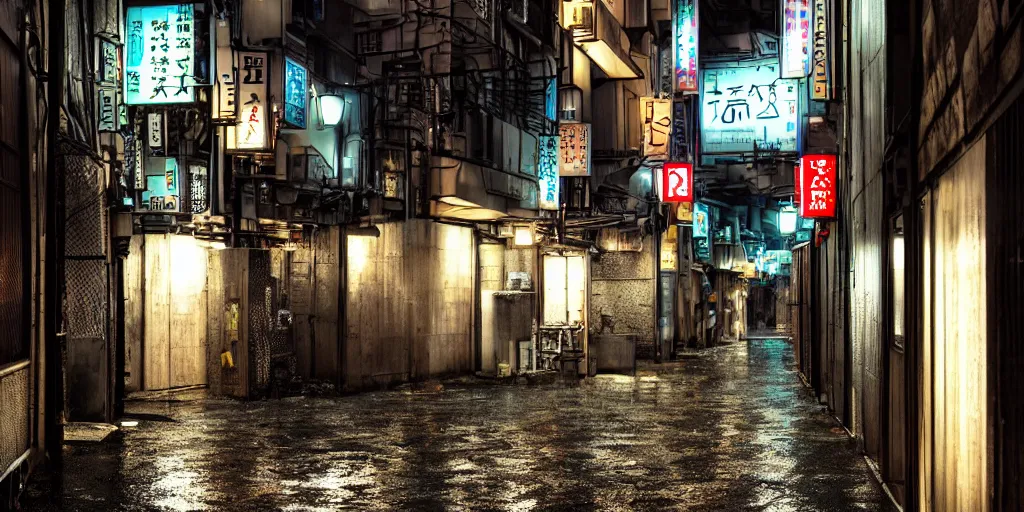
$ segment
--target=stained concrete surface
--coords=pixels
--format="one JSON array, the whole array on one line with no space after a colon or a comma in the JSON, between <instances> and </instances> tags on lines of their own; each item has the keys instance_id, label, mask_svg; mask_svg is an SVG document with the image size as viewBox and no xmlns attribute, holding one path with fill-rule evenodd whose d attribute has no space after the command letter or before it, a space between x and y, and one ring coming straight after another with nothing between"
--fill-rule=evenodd
<instances>
[{"instance_id":1,"label":"stained concrete surface","mask_svg":"<svg viewBox=\"0 0 1024 512\"><path fill-rule=\"evenodd\" d=\"M23 501L29 510L801 510L885 510L886 502L852 443L798 382L789 344L776 340L743 342L709 351L702 358L642 369L637 377L599 376L574 386L556 383L527 386L460 385L380 392L337 398L297 398L249 403L215 399L147 400L128 402L127 411L140 422L104 443L66 446L64 479L37 482Z\"/></svg>"}]
</instances>

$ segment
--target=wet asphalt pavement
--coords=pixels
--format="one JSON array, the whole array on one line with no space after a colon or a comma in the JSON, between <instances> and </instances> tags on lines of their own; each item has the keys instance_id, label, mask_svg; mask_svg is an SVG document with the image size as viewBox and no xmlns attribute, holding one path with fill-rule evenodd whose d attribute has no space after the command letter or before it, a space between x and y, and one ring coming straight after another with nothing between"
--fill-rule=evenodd
<instances>
[{"instance_id":1,"label":"wet asphalt pavement","mask_svg":"<svg viewBox=\"0 0 1024 512\"><path fill-rule=\"evenodd\" d=\"M211 399L131 401L126 409L142 421L101 444L67 445L64 480L37 483L24 501L29 510L764 510L886 510L885 500L851 442L807 392L797 378L791 348L781 341L750 341L708 351L700 358L643 370L637 377L599 376L577 385L449 385L424 391L398 390L335 398L294 398L247 403Z\"/></svg>"}]
</instances>

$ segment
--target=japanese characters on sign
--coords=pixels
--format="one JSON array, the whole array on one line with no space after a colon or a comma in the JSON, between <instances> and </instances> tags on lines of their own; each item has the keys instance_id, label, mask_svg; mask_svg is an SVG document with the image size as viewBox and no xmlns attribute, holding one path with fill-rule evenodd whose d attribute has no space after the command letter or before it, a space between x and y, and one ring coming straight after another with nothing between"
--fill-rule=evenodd
<instances>
[{"instance_id":1,"label":"japanese characters on sign","mask_svg":"<svg viewBox=\"0 0 1024 512\"><path fill-rule=\"evenodd\" d=\"M163 142L163 113L150 113L147 115L148 135L148 147L152 150L162 150L164 145Z\"/></svg>"},{"instance_id":2,"label":"japanese characters on sign","mask_svg":"<svg viewBox=\"0 0 1024 512\"><path fill-rule=\"evenodd\" d=\"M101 40L101 75L100 82L108 84L116 84L118 80L119 70L119 58L117 46L112 42L105 40Z\"/></svg>"},{"instance_id":3,"label":"japanese characters on sign","mask_svg":"<svg viewBox=\"0 0 1024 512\"><path fill-rule=\"evenodd\" d=\"M830 100L832 96L831 91L831 75L829 61L829 49L828 12L829 0L814 0L814 10L813 15L814 25L812 63L812 100Z\"/></svg>"},{"instance_id":4,"label":"japanese characters on sign","mask_svg":"<svg viewBox=\"0 0 1024 512\"><path fill-rule=\"evenodd\" d=\"M701 97L701 151L706 154L739 153L751 152L756 148L793 152L797 150L799 92L796 80L780 80L777 61L771 60L756 66L709 69L703 70L703 93Z\"/></svg>"},{"instance_id":5,"label":"japanese characters on sign","mask_svg":"<svg viewBox=\"0 0 1024 512\"><path fill-rule=\"evenodd\" d=\"M539 194L538 200L539 208L545 210L559 210L559 204L559 136L542 135L539 139L540 147L538 162L538 172Z\"/></svg>"},{"instance_id":6,"label":"japanese characters on sign","mask_svg":"<svg viewBox=\"0 0 1024 512\"><path fill-rule=\"evenodd\" d=\"M698 78L698 9L696 0L673 0L673 32L674 88L675 92L697 93L699 89Z\"/></svg>"},{"instance_id":7,"label":"japanese characters on sign","mask_svg":"<svg viewBox=\"0 0 1024 512\"><path fill-rule=\"evenodd\" d=\"M307 80L307 72L305 68L290 58L285 58L285 79L284 88L285 109L284 118L285 122L297 128L306 128L307 104L309 87Z\"/></svg>"},{"instance_id":8,"label":"japanese characters on sign","mask_svg":"<svg viewBox=\"0 0 1024 512\"><path fill-rule=\"evenodd\" d=\"M116 89L111 87L105 87L101 86L98 88L99 100L99 113L98 130L101 132L113 132L118 130L118 124L119 118L117 108Z\"/></svg>"},{"instance_id":9,"label":"japanese characters on sign","mask_svg":"<svg viewBox=\"0 0 1024 512\"><path fill-rule=\"evenodd\" d=\"M194 90L195 80L193 74L194 56L194 9L192 4L136 7L127 7L126 22L127 35L124 79L125 103L134 105L155 104L185 103L194 101Z\"/></svg>"},{"instance_id":10,"label":"japanese characters on sign","mask_svg":"<svg viewBox=\"0 0 1024 512\"><path fill-rule=\"evenodd\" d=\"M688 97L694 101L694 105L688 100L677 100L673 102L673 115L672 117L673 127L671 135L672 143L670 158L674 160L690 160L693 156L693 130L688 120L696 116L690 114L696 101L699 97L695 95Z\"/></svg>"},{"instance_id":11,"label":"japanese characters on sign","mask_svg":"<svg viewBox=\"0 0 1024 512\"><path fill-rule=\"evenodd\" d=\"M267 110L265 101L268 95L268 72L267 68L268 56L267 52L238 52L238 82L236 86L236 96L239 108L239 116L238 123L234 128L234 137L228 140L228 149L241 150L262 150L268 148Z\"/></svg>"},{"instance_id":12,"label":"japanese characters on sign","mask_svg":"<svg viewBox=\"0 0 1024 512\"><path fill-rule=\"evenodd\" d=\"M672 101L667 99L661 99L645 97L640 99L640 116L643 133L643 140L642 155L649 157L669 157L670 149L672 125Z\"/></svg>"},{"instance_id":13,"label":"japanese characters on sign","mask_svg":"<svg viewBox=\"0 0 1024 512\"><path fill-rule=\"evenodd\" d=\"M800 216L811 219L834 218L836 205L836 155L806 155L801 158L799 187L801 199L800 208Z\"/></svg>"},{"instance_id":14,"label":"japanese characters on sign","mask_svg":"<svg viewBox=\"0 0 1024 512\"><path fill-rule=\"evenodd\" d=\"M591 139L591 125L587 123L561 123L560 128L560 142L558 156L560 164L559 169L560 176L590 176Z\"/></svg>"},{"instance_id":15,"label":"japanese characters on sign","mask_svg":"<svg viewBox=\"0 0 1024 512\"><path fill-rule=\"evenodd\" d=\"M783 34L781 58L782 68L781 78L793 78L806 77L810 72L809 35L810 37L810 10L809 0L781 0L783 4Z\"/></svg>"},{"instance_id":16,"label":"japanese characters on sign","mask_svg":"<svg viewBox=\"0 0 1024 512\"><path fill-rule=\"evenodd\" d=\"M217 99L212 116L215 121L235 121L238 116L238 107L236 86L238 67L238 61L230 44L230 23L226 20L218 20L216 32L217 37L215 90Z\"/></svg>"},{"instance_id":17,"label":"japanese characters on sign","mask_svg":"<svg viewBox=\"0 0 1024 512\"><path fill-rule=\"evenodd\" d=\"M661 199L664 202L676 203L681 202L689 202L693 201L693 188L692 184L693 174L693 165L689 163L665 163L662 170Z\"/></svg>"}]
</instances>

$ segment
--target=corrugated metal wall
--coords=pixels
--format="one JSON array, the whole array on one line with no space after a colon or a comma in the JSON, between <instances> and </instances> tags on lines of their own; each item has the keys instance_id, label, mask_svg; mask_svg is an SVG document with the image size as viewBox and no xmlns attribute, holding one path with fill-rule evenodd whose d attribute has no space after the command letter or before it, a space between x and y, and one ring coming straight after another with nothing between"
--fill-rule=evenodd
<instances>
[{"instance_id":1,"label":"corrugated metal wall","mask_svg":"<svg viewBox=\"0 0 1024 512\"><path fill-rule=\"evenodd\" d=\"M992 128L989 135L988 192L987 215L988 243L987 266L989 346L996 388L990 391L995 398L995 437L992 441L995 455L995 508L1001 510L1024 510L1024 389L1024 347L1021 343L1021 320L1024 316L1024 271L1021 261L1024 238L1024 200L1024 177L1020 174L1024 166L1024 98L1019 98Z\"/></svg>"}]
</instances>

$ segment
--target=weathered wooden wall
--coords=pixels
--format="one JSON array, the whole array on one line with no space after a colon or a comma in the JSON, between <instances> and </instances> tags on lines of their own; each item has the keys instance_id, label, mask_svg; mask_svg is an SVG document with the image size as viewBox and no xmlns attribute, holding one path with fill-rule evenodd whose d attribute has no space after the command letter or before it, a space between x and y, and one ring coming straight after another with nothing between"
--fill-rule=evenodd
<instances>
[{"instance_id":1,"label":"weathered wooden wall","mask_svg":"<svg viewBox=\"0 0 1024 512\"><path fill-rule=\"evenodd\" d=\"M922 392L923 413L920 487L922 508L929 510L990 510L991 467L988 447L989 429L988 360L986 302L985 220L986 216L985 183L985 141L981 140L948 173L944 174L928 199L930 231L927 235L925 269L931 277L925 280L925 337L923 341L924 370Z\"/></svg>"},{"instance_id":2,"label":"weathered wooden wall","mask_svg":"<svg viewBox=\"0 0 1024 512\"><path fill-rule=\"evenodd\" d=\"M346 389L361 389L405 380L426 378L433 375L468 371L472 368L473 298L475 259L473 236L471 229L418 220L402 223L380 225L380 238L348 236L346 240L347 280L345 321L346 333L343 374Z\"/></svg>"},{"instance_id":3,"label":"weathered wooden wall","mask_svg":"<svg viewBox=\"0 0 1024 512\"><path fill-rule=\"evenodd\" d=\"M126 390L152 390L206 384L207 310L207 252L193 237L172 235L135 235L131 243L131 253L125 269L126 327L126 370L131 374L126 386Z\"/></svg>"},{"instance_id":4,"label":"weathered wooden wall","mask_svg":"<svg viewBox=\"0 0 1024 512\"><path fill-rule=\"evenodd\" d=\"M211 394L240 397L248 397L248 351L246 342L248 327L247 315L248 307L248 249L229 249L218 251L211 251L209 256L208 289L208 349L206 354L208 383ZM234 367L222 365L221 355L225 350L231 354Z\"/></svg>"}]
</instances>

